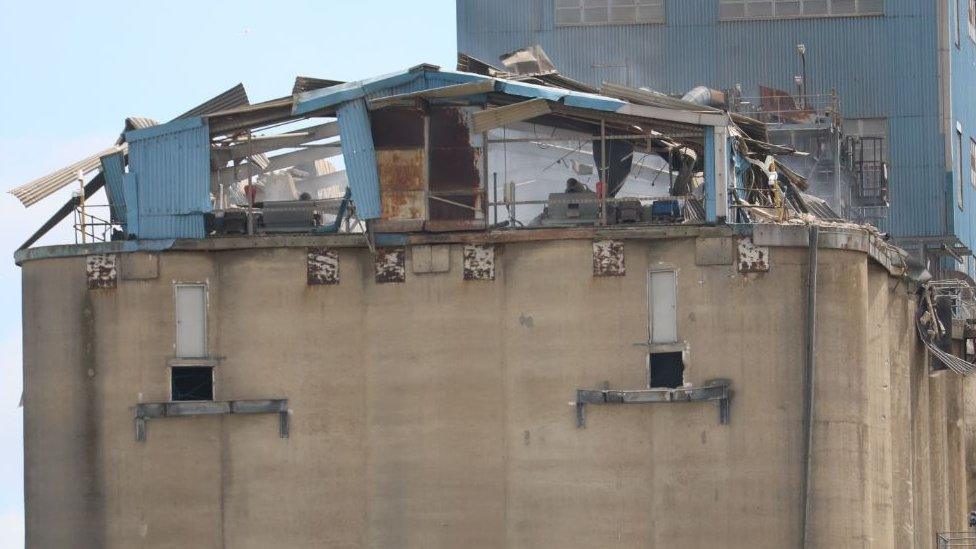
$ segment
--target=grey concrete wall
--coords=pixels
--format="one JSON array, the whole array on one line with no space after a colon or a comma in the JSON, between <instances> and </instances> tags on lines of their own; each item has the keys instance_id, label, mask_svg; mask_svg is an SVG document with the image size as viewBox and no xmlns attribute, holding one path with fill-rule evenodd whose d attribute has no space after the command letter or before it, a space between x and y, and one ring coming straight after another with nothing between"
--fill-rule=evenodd
<instances>
[{"instance_id":1,"label":"grey concrete wall","mask_svg":"<svg viewBox=\"0 0 976 549\"><path fill-rule=\"evenodd\" d=\"M496 247L496 280L463 281L460 246L452 246L450 273L412 274L401 284L377 284L368 250L339 249L341 284L308 287L303 248L160 253L156 278L120 281L115 289L87 290L83 258L29 260L24 263L28 546L33 547L95 546L134 547L799 547L802 534L803 388L806 248L771 248L769 273L740 275L732 265L696 266L694 239L625 242L627 276L594 278L589 240L510 243ZM935 531L960 526L966 512L966 427L961 382L950 374L932 378L914 333L911 291L858 251L820 250L817 393L810 525L814 547L931 547ZM133 440L133 405L168 400L168 361L174 354L173 281L209 284L209 347L216 366L216 399L289 398L292 411L290 439L279 439L275 415L151 419L145 443ZM643 388L647 379L645 350L633 344L647 340L647 271L662 264L678 269L678 336L687 342L686 382L729 377L735 392L730 425L722 426L715 403L588 407L587 428L576 429L572 402L577 388Z\"/></svg>"}]
</instances>

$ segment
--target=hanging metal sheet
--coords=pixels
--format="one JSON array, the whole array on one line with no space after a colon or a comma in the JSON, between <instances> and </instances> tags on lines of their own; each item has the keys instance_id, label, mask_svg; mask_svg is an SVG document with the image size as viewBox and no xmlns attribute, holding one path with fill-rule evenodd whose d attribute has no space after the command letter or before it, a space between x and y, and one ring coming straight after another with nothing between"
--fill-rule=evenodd
<instances>
[{"instance_id":1,"label":"hanging metal sheet","mask_svg":"<svg viewBox=\"0 0 976 549\"><path fill-rule=\"evenodd\" d=\"M106 183L106 192L110 208L111 221L114 223L124 223L126 214L126 207L124 193L124 175L125 171L124 162L124 156L120 151L100 158L101 164Z\"/></svg>"},{"instance_id":2,"label":"hanging metal sheet","mask_svg":"<svg viewBox=\"0 0 976 549\"><path fill-rule=\"evenodd\" d=\"M361 219L375 219L382 216L379 176L377 162L366 101L360 98L340 104L337 111L342 143L342 151L353 199L356 206L357 217Z\"/></svg>"}]
</instances>

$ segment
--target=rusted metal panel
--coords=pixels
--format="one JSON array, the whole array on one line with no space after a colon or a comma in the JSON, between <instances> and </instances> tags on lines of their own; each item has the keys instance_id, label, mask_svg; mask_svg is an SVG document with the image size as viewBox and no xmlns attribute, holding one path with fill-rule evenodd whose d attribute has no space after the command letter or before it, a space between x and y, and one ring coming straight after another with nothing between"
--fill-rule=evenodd
<instances>
[{"instance_id":1,"label":"rusted metal panel","mask_svg":"<svg viewBox=\"0 0 976 549\"><path fill-rule=\"evenodd\" d=\"M307 253L307 285L333 285L338 284L340 280L339 263L339 257L336 251L325 248L308 248Z\"/></svg>"},{"instance_id":2,"label":"rusted metal panel","mask_svg":"<svg viewBox=\"0 0 976 549\"><path fill-rule=\"evenodd\" d=\"M376 150L387 149L399 149L412 148L419 149L425 147L424 130L424 114L422 110L416 108L394 107L371 111L370 115L374 144Z\"/></svg>"},{"instance_id":3,"label":"rusted metal panel","mask_svg":"<svg viewBox=\"0 0 976 549\"><path fill-rule=\"evenodd\" d=\"M420 149L402 149L398 150L377 150L377 156L382 198L382 219L425 219L427 212L426 195L424 191L426 187L425 178L426 171L424 150Z\"/></svg>"},{"instance_id":4,"label":"rusted metal panel","mask_svg":"<svg viewBox=\"0 0 976 549\"><path fill-rule=\"evenodd\" d=\"M436 107L429 111L429 167L428 184L432 195L442 199L431 198L429 206L431 220L455 220L474 219L477 215L475 210L480 204L477 192L481 185L482 154L480 148L473 145L471 132L466 121L465 109L453 107Z\"/></svg>"},{"instance_id":5,"label":"rusted metal panel","mask_svg":"<svg viewBox=\"0 0 976 549\"><path fill-rule=\"evenodd\" d=\"M117 256L113 254L104 254L102 255L93 255L87 256L86 264L87 280L89 289L98 289L115 288L117 285Z\"/></svg>"},{"instance_id":6,"label":"rusted metal panel","mask_svg":"<svg viewBox=\"0 0 976 549\"><path fill-rule=\"evenodd\" d=\"M405 282L405 263L406 249L402 247L394 248L379 248L375 257L375 279L377 283L400 283Z\"/></svg>"},{"instance_id":7,"label":"rusted metal panel","mask_svg":"<svg viewBox=\"0 0 976 549\"><path fill-rule=\"evenodd\" d=\"M425 161L423 149L387 149L377 151L377 159L382 191L422 191L425 187Z\"/></svg>"},{"instance_id":8,"label":"rusted metal panel","mask_svg":"<svg viewBox=\"0 0 976 549\"><path fill-rule=\"evenodd\" d=\"M593 276L624 276L626 273L624 247L624 242L619 240L599 240L593 242Z\"/></svg>"},{"instance_id":9,"label":"rusted metal panel","mask_svg":"<svg viewBox=\"0 0 976 549\"><path fill-rule=\"evenodd\" d=\"M769 248L764 246L758 246L754 244L751 237L743 237L738 241L737 256L737 264L739 272L769 272Z\"/></svg>"},{"instance_id":10,"label":"rusted metal panel","mask_svg":"<svg viewBox=\"0 0 976 549\"><path fill-rule=\"evenodd\" d=\"M464 245L463 258L463 276L464 280L495 280L495 251L494 246L481 244Z\"/></svg>"}]
</instances>

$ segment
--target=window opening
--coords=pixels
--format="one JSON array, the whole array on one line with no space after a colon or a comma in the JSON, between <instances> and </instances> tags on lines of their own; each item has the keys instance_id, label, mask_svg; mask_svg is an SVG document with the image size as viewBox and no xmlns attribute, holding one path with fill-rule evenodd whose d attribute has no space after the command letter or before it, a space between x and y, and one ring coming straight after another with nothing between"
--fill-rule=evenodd
<instances>
[{"instance_id":1,"label":"window opening","mask_svg":"<svg viewBox=\"0 0 976 549\"><path fill-rule=\"evenodd\" d=\"M755 19L763 19L829 17L884 15L884 0L719 0L720 19L727 20L742 19L746 20Z\"/></svg>"},{"instance_id":2,"label":"window opening","mask_svg":"<svg viewBox=\"0 0 976 549\"><path fill-rule=\"evenodd\" d=\"M184 367L171 367L171 401L208 401L213 400L213 368L208 366L188 366Z\"/></svg>"},{"instance_id":3,"label":"window opening","mask_svg":"<svg viewBox=\"0 0 976 549\"><path fill-rule=\"evenodd\" d=\"M652 353L650 357L650 388L677 388L683 386L684 382L684 368L682 354L681 352L668 352L664 353Z\"/></svg>"},{"instance_id":4,"label":"window opening","mask_svg":"<svg viewBox=\"0 0 976 549\"><path fill-rule=\"evenodd\" d=\"M555 0L555 21L557 26L602 25L641 24L662 24L666 22L664 0Z\"/></svg>"}]
</instances>

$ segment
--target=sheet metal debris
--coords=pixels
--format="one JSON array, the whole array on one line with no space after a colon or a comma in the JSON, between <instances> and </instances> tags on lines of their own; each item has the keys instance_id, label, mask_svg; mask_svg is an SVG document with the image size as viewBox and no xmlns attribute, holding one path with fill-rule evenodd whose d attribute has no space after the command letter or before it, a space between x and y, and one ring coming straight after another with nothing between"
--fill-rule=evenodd
<instances>
[{"instance_id":1,"label":"sheet metal debris","mask_svg":"<svg viewBox=\"0 0 976 549\"><path fill-rule=\"evenodd\" d=\"M757 273L769 271L769 248L764 246L758 246L754 244L751 237L743 237L738 241L737 256L737 261L738 271L744 273Z\"/></svg>"},{"instance_id":2,"label":"sheet metal debris","mask_svg":"<svg viewBox=\"0 0 976 549\"><path fill-rule=\"evenodd\" d=\"M611 276L624 276L626 273L625 262L624 245L623 241L615 240L601 240L593 242L592 253L592 257L593 275L602 277Z\"/></svg>"},{"instance_id":3,"label":"sheet metal debris","mask_svg":"<svg viewBox=\"0 0 976 549\"><path fill-rule=\"evenodd\" d=\"M965 356L967 346L965 342L973 339L976 334L976 289L969 281L961 279L943 279L928 282L922 285L918 292L918 304L916 316L916 326L919 337L929 352L937 360L934 369L949 369L961 375L969 375L976 371L975 364L958 355ZM962 339L964 342L956 352L953 339Z\"/></svg>"},{"instance_id":4,"label":"sheet metal debris","mask_svg":"<svg viewBox=\"0 0 976 549\"><path fill-rule=\"evenodd\" d=\"M309 248L307 251L307 285L333 285L338 284L340 280L339 265L339 257L336 251L325 248Z\"/></svg>"},{"instance_id":5,"label":"sheet metal debris","mask_svg":"<svg viewBox=\"0 0 976 549\"><path fill-rule=\"evenodd\" d=\"M406 275L405 262L406 250L402 247L394 248L378 248L375 258L375 279L377 283L401 283L405 282Z\"/></svg>"},{"instance_id":6,"label":"sheet metal debris","mask_svg":"<svg viewBox=\"0 0 976 549\"><path fill-rule=\"evenodd\" d=\"M495 250L493 245L465 245L463 253L463 276L464 280L495 280Z\"/></svg>"},{"instance_id":7,"label":"sheet metal debris","mask_svg":"<svg viewBox=\"0 0 976 549\"><path fill-rule=\"evenodd\" d=\"M89 289L102 289L115 288L117 284L117 256L113 254L104 254L87 256L86 262L87 280Z\"/></svg>"}]
</instances>

